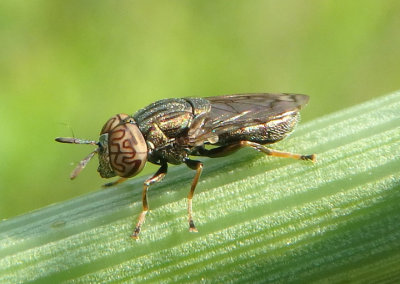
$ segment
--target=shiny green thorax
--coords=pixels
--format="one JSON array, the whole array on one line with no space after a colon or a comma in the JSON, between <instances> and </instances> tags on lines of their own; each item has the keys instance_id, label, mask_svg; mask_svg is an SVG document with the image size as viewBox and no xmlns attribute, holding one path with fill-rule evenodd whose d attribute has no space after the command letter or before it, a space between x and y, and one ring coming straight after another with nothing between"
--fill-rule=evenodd
<instances>
[{"instance_id":1,"label":"shiny green thorax","mask_svg":"<svg viewBox=\"0 0 400 284\"><path fill-rule=\"evenodd\" d=\"M211 105L208 100L201 98L177 98L173 99L165 99L155 102L144 108L136 112L132 117L136 122L148 145L150 145L148 159L150 162L158 164L163 161L174 164L181 164L191 151L193 147L188 145L184 140L191 128L196 127L201 125L195 125L198 118L203 116L211 110Z\"/></svg>"},{"instance_id":2,"label":"shiny green thorax","mask_svg":"<svg viewBox=\"0 0 400 284\"><path fill-rule=\"evenodd\" d=\"M148 135L153 135L154 128L158 128L164 134L161 136L170 137L175 137L180 135L190 127L194 119L201 114L208 113L211 109L211 105L209 101L203 98L186 98L184 99L178 98L172 99L164 99L153 103L146 107L141 109L132 115L138 126L146 139ZM158 137L158 139L162 139L162 137Z\"/></svg>"}]
</instances>

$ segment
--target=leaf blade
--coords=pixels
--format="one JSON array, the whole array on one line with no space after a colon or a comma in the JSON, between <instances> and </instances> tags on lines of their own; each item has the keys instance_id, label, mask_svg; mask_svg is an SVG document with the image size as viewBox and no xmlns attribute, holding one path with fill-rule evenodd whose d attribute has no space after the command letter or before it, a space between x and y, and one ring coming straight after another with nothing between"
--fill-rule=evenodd
<instances>
[{"instance_id":1,"label":"leaf blade","mask_svg":"<svg viewBox=\"0 0 400 284\"><path fill-rule=\"evenodd\" d=\"M400 246L395 240L399 238L400 224L400 130L398 123L400 116L400 93L395 93L322 118L300 126L295 135L275 147L287 150L318 154L318 162L314 166L303 162L273 159L247 149L224 159L205 160L205 170L194 199L195 220L200 233L188 234L186 226L186 195L193 173L174 167L164 183L152 188L149 198L152 211L143 228L142 239L136 243L128 237L141 207L140 200L142 178L131 180L128 184L107 190L100 191L49 207L0 223L0 278L1 282L46 281L127 281L131 280L156 282L209 280L214 281L369 281L398 279Z\"/></svg>"}]
</instances>

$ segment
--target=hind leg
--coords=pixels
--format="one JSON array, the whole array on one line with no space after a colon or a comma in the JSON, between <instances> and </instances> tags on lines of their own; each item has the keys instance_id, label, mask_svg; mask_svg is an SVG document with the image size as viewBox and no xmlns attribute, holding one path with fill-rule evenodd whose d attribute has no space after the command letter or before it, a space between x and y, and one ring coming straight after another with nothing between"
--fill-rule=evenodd
<instances>
[{"instance_id":1,"label":"hind leg","mask_svg":"<svg viewBox=\"0 0 400 284\"><path fill-rule=\"evenodd\" d=\"M272 156L286 158L291 158L299 160L310 160L315 163L316 159L316 155L314 154L309 155L305 155L279 151L267 148L262 145L261 144L249 141L238 141L231 144L208 150L204 148L199 149L199 154L203 156L211 157L212 158L223 157L231 154L242 148L246 147L250 147L254 149L267 155Z\"/></svg>"}]
</instances>

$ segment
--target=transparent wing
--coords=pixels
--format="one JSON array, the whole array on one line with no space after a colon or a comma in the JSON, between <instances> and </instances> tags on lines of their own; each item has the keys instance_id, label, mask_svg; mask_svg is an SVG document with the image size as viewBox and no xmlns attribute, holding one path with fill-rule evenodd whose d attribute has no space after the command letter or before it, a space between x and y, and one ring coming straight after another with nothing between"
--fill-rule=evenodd
<instances>
[{"instance_id":1,"label":"transparent wing","mask_svg":"<svg viewBox=\"0 0 400 284\"><path fill-rule=\"evenodd\" d=\"M193 135L190 140L195 144L199 144L203 142L218 140L218 136L227 132L231 132L241 128L264 123L282 116L297 112L308 102L308 96L299 94L274 94L261 93L257 94L242 94L213 97L205 97L211 103L211 111L207 113L203 119L202 126L194 131L192 131Z\"/></svg>"}]
</instances>

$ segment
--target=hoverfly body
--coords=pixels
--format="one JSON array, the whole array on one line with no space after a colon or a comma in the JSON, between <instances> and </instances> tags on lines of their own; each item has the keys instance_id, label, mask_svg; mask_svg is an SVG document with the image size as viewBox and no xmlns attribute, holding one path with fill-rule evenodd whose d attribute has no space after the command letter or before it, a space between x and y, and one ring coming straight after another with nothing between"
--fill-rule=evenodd
<instances>
[{"instance_id":1,"label":"hoverfly body","mask_svg":"<svg viewBox=\"0 0 400 284\"><path fill-rule=\"evenodd\" d=\"M295 127L299 119L299 109L308 102L308 96L297 94L278 94L258 93L254 94L242 94L200 98L196 97L164 99L155 102L131 115L125 114L118 114L109 119L101 129L99 142L73 138L55 138L60 143L91 144L98 147L82 160L71 174L71 179L75 178L95 154L99 154L99 164L98 171L103 178L109 178L119 176L118 180L104 185L110 186L120 183L140 172L147 161L159 165L158 171L144 182L142 197L143 208L132 236L137 239L149 208L147 200L147 193L149 186L162 180L167 173L168 164L179 164L184 163L191 169L196 171L188 196L188 211L189 231L197 232L192 216L192 200L203 166L202 162L190 158L190 156L204 156L214 158L227 156L244 147L250 147L267 155L281 157L315 161L316 155L305 155L282 152L266 148L262 145L278 142L287 136ZM207 150L206 145L218 146Z\"/></svg>"}]
</instances>

